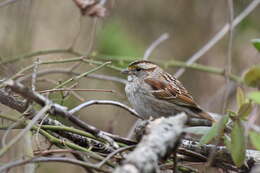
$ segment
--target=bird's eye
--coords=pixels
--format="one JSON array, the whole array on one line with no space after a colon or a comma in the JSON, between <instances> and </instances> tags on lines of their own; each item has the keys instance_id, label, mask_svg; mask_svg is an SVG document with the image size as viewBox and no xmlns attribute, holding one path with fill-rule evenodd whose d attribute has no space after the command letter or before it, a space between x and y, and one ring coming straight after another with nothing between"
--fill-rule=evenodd
<instances>
[{"instance_id":1,"label":"bird's eye","mask_svg":"<svg viewBox=\"0 0 260 173\"><path fill-rule=\"evenodd\" d=\"M136 68L136 71L141 71L143 69L140 68Z\"/></svg>"}]
</instances>

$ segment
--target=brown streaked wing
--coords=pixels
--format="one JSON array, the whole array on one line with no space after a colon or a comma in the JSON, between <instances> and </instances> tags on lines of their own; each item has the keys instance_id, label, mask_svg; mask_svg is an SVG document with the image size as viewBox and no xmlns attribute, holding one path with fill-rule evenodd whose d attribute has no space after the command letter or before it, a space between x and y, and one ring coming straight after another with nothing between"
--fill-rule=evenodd
<instances>
[{"instance_id":1,"label":"brown streaked wing","mask_svg":"<svg viewBox=\"0 0 260 173\"><path fill-rule=\"evenodd\" d=\"M177 83L177 78L174 82L173 79L170 83L168 80L168 83L164 81L151 78L148 78L144 80L144 81L151 86L154 91L153 90L152 94L159 99L163 99L173 103L176 104L180 105L193 107L197 107L197 105L194 101L190 94L187 91L180 83L179 80Z\"/></svg>"}]
</instances>

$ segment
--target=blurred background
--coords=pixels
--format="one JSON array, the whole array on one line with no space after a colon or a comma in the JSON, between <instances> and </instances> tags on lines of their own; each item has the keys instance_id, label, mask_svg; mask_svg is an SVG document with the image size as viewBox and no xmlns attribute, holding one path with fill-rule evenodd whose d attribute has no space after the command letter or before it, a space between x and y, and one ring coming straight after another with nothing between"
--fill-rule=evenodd
<instances>
[{"instance_id":1,"label":"blurred background","mask_svg":"<svg viewBox=\"0 0 260 173\"><path fill-rule=\"evenodd\" d=\"M168 33L170 37L156 48L148 60L164 63L171 60L178 60L185 61L204 45L228 22L228 9L226 0L210 0L184 1L180 0L164 1L153 0L133 1L122 1L108 0L105 5L109 14L103 18L93 18L81 15L79 10L72 0L40 0L36 1L30 0L20 0L15 3L0 8L0 52L1 62L9 59L40 50L66 49L70 48L85 55L91 55L90 58L100 60L112 59L115 66L126 67L130 60L141 59L151 43L164 33ZM235 28L233 35L232 60L232 72L240 77L246 69L255 64L259 64L259 54L249 41L260 36L260 7L258 7ZM188 69L180 79L199 104L208 111L222 113L224 77ZM53 100L72 108L84 101L99 99L115 100L123 103L128 104L124 91L124 87L122 83L92 78L84 78L79 81L76 88L113 90L113 92L77 92L78 97L71 95L62 100L63 96L59 93L53 93L48 96ZM81 119L101 129L125 136L133 123L136 119L127 112L115 106L95 105L81 111L77 114ZM1 78L8 78L27 66L35 62L38 57L41 61L67 59L77 56L65 52L47 55L41 55L31 58L23 59L0 66L0 72ZM225 66L228 53L228 36L226 36L201 58L198 63L223 69ZM38 78L36 85L38 91L52 88L59 83L72 76L64 74L49 74ZM41 65L38 70L55 69L67 69L75 67L74 72L83 73L97 66L92 64L65 63L67 64ZM81 168L65 164L52 164L38 164L37 172L60 172L66 169L69 173L73 171L84 172ZM20 146L22 141L10 151L9 155L0 161L3 162L23 156L23 150ZM235 0L234 5L234 15L236 16L241 13L252 0ZM120 78L126 78L116 70L104 68L94 74L104 74ZM1 112L13 114L17 114L6 107L0 105ZM179 69L171 67L165 67L169 73L173 74ZM227 107L234 110L232 93ZM23 172L23 169L12 169L13 172ZM30 86L30 80L23 82ZM43 148L45 142L42 138ZM0 137L4 133L0 132Z\"/></svg>"}]
</instances>

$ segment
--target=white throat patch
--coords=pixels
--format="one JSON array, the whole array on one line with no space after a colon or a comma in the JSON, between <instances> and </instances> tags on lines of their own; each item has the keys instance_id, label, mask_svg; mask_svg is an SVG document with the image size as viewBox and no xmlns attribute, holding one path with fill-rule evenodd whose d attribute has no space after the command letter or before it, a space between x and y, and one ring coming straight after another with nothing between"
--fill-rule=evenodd
<instances>
[{"instance_id":1,"label":"white throat patch","mask_svg":"<svg viewBox=\"0 0 260 173\"><path fill-rule=\"evenodd\" d=\"M128 82L132 82L133 81L133 77L134 76L130 75L127 77Z\"/></svg>"}]
</instances>

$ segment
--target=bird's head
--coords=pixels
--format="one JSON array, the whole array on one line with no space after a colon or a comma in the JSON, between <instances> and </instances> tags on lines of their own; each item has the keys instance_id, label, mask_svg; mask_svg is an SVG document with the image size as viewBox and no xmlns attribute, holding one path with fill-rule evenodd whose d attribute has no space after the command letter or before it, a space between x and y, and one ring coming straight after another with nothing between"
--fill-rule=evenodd
<instances>
[{"instance_id":1,"label":"bird's head","mask_svg":"<svg viewBox=\"0 0 260 173\"><path fill-rule=\"evenodd\" d=\"M152 62L145 60L138 60L136 61L135 61L129 64L127 68L122 71L123 74L125 74L138 77L143 77L148 75L155 71L155 70L160 67Z\"/></svg>"}]
</instances>

